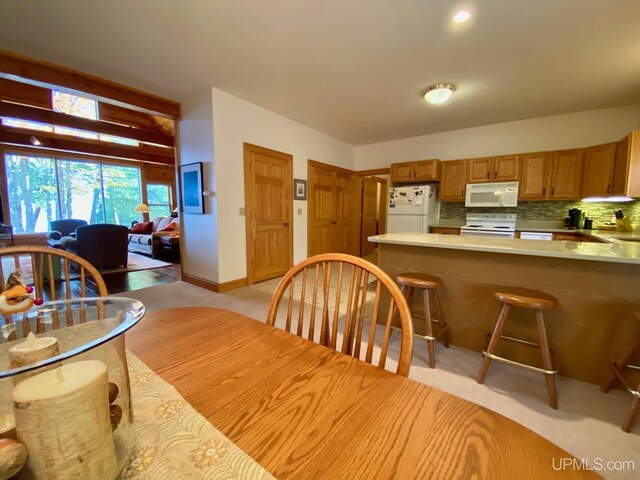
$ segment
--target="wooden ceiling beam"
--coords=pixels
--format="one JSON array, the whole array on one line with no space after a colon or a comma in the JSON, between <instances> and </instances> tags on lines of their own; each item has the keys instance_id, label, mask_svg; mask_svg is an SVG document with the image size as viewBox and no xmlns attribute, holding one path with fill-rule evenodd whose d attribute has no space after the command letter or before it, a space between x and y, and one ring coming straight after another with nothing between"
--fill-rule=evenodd
<instances>
[{"instance_id":1,"label":"wooden ceiling beam","mask_svg":"<svg viewBox=\"0 0 640 480\"><path fill-rule=\"evenodd\" d=\"M174 165L175 161L172 149L161 149L157 147L151 151L131 146L108 143L103 141L59 135L52 133L4 127L0 127L0 143L25 146L32 148L42 148L60 151L83 153L105 157L127 159L167 165ZM40 145L33 145L32 140L33 136L39 141Z\"/></svg>"},{"instance_id":2,"label":"wooden ceiling beam","mask_svg":"<svg viewBox=\"0 0 640 480\"><path fill-rule=\"evenodd\" d=\"M0 77L46 88L54 88L71 91L90 96L101 101L148 113L166 116L176 120L180 119L181 113L179 103L135 89L95 76L80 72L76 70L27 57L0 49Z\"/></svg>"},{"instance_id":3,"label":"wooden ceiling beam","mask_svg":"<svg viewBox=\"0 0 640 480\"><path fill-rule=\"evenodd\" d=\"M174 140L171 136L138 129L126 126L118 125L112 123L93 120L58 112L0 101L0 116L16 118L29 121L44 123L97 133L105 134L137 140L143 142L161 145L168 147L174 147Z\"/></svg>"},{"instance_id":4,"label":"wooden ceiling beam","mask_svg":"<svg viewBox=\"0 0 640 480\"><path fill-rule=\"evenodd\" d=\"M5 100L22 104L30 105L41 108L52 109L51 91L48 89L0 78L0 100Z\"/></svg>"},{"instance_id":5,"label":"wooden ceiling beam","mask_svg":"<svg viewBox=\"0 0 640 480\"><path fill-rule=\"evenodd\" d=\"M164 131L158 123L152 116L141 112L101 102L98 102L98 116L100 120L129 126L153 132L165 134L173 134L173 132Z\"/></svg>"}]
</instances>

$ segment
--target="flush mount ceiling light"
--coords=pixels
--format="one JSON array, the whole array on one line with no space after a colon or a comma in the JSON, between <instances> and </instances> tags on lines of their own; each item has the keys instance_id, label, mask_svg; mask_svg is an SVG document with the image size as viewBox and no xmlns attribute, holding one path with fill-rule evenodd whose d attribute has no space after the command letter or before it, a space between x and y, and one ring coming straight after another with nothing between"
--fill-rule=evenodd
<instances>
[{"instance_id":1,"label":"flush mount ceiling light","mask_svg":"<svg viewBox=\"0 0 640 480\"><path fill-rule=\"evenodd\" d=\"M441 104L447 101L455 90L455 86L453 84L445 83L441 83L429 86L423 95L426 101L432 104Z\"/></svg>"},{"instance_id":2,"label":"flush mount ceiling light","mask_svg":"<svg viewBox=\"0 0 640 480\"><path fill-rule=\"evenodd\" d=\"M463 23L469 20L471 16L471 15L468 11L464 10L460 10L455 14L453 18L454 22L459 23Z\"/></svg>"}]
</instances>

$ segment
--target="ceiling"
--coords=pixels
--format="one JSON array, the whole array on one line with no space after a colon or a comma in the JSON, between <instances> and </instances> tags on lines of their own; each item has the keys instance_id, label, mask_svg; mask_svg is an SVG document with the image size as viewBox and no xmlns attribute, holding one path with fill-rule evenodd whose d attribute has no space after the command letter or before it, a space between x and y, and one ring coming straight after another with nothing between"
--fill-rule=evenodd
<instances>
[{"instance_id":1,"label":"ceiling","mask_svg":"<svg viewBox=\"0 0 640 480\"><path fill-rule=\"evenodd\" d=\"M75 0L1 0L0 5L0 45L5 49L75 68L182 102L211 85L354 145L359 145L449 130L562 113L640 103L640 0L489 0L462 2L439 0L331 0L322 2L315 0L92 0L86 3ZM429 106L419 95L428 85L442 81L455 83L458 89L448 104ZM451 16L462 6L473 12L471 21L454 27Z\"/></svg>"}]
</instances>

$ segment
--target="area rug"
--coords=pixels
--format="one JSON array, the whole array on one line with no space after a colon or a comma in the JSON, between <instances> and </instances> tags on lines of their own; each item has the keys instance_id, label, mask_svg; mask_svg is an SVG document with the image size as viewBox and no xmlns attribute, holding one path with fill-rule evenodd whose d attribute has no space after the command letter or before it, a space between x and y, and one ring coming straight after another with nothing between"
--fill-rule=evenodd
<instances>
[{"instance_id":1,"label":"area rug","mask_svg":"<svg viewBox=\"0 0 640 480\"><path fill-rule=\"evenodd\" d=\"M98 269L102 275L121 272L129 272L160 268L169 266L172 264L162 261L140 254L128 252L128 263L127 267L108 268ZM30 256L26 255L19 256L19 265L24 281L28 284L33 282L32 266ZM16 263L13 257L2 257L2 272L6 278L10 272L16 269ZM79 274L71 271L70 278L71 280L80 278Z\"/></svg>"}]
</instances>

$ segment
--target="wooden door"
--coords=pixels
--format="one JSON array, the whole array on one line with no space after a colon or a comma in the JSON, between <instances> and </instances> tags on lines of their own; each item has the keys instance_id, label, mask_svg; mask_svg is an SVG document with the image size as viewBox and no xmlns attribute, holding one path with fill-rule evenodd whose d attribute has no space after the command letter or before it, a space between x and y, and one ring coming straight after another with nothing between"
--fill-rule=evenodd
<instances>
[{"instance_id":1,"label":"wooden door","mask_svg":"<svg viewBox=\"0 0 640 480\"><path fill-rule=\"evenodd\" d=\"M466 180L466 160L456 160L454 161L446 161L442 162L442 175L440 189L440 200L444 202L464 202L465 198Z\"/></svg>"},{"instance_id":2,"label":"wooden door","mask_svg":"<svg viewBox=\"0 0 640 480\"><path fill-rule=\"evenodd\" d=\"M467 183L484 183L492 181L494 157L487 157L485 158L476 158L468 160L468 164Z\"/></svg>"},{"instance_id":3,"label":"wooden door","mask_svg":"<svg viewBox=\"0 0 640 480\"><path fill-rule=\"evenodd\" d=\"M391 180L393 184L410 183L414 181L413 175L414 177L415 162L406 162L404 163L399 163L391 164Z\"/></svg>"},{"instance_id":4,"label":"wooden door","mask_svg":"<svg viewBox=\"0 0 640 480\"><path fill-rule=\"evenodd\" d=\"M352 239L354 218L359 218L359 213L356 208L354 186L352 175L341 172L333 172L335 189L334 192L334 200L333 218L331 232L331 252L336 253L341 253L352 254Z\"/></svg>"},{"instance_id":5,"label":"wooden door","mask_svg":"<svg viewBox=\"0 0 640 480\"><path fill-rule=\"evenodd\" d=\"M440 161L436 159L426 160L415 162L414 177L415 181L438 181L440 178L439 172L440 168Z\"/></svg>"},{"instance_id":6,"label":"wooden door","mask_svg":"<svg viewBox=\"0 0 640 480\"><path fill-rule=\"evenodd\" d=\"M577 200L581 198L582 165L582 150L563 150L554 152L550 172L550 189L549 198L555 200Z\"/></svg>"},{"instance_id":7,"label":"wooden door","mask_svg":"<svg viewBox=\"0 0 640 480\"><path fill-rule=\"evenodd\" d=\"M504 156L495 157L493 164L493 181L500 182L519 181L519 165L520 167L519 155L506 155Z\"/></svg>"},{"instance_id":8,"label":"wooden door","mask_svg":"<svg viewBox=\"0 0 640 480\"><path fill-rule=\"evenodd\" d=\"M244 148L245 198L246 213L247 273L248 284L283 275L293 266L293 178L292 167L293 157L287 154L245 143Z\"/></svg>"},{"instance_id":9,"label":"wooden door","mask_svg":"<svg viewBox=\"0 0 640 480\"><path fill-rule=\"evenodd\" d=\"M582 194L584 197L595 196L606 196L612 194L613 188L614 169L616 158L616 143L612 143L588 148L585 150L584 169L584 174L582 188Z\"/></svg>"},{"instance_id":10,"label":"wooden door","mask_svg":"<svg viewBox=\"0 0 640 480\"><path fill-rule=\"evenodd\" d=\"M519 188L519 200L542 200L548 198L549 190L548 185L549 181L550 155L546 152L525 154L521 158Z\"/></svg>"},{"instance_id":11,"label":"wooden door","mask_svg":"<svg viewBox=\"0 0 640 480\"><path fill-rule=\"evenodd\" d=\"M308 229L308 256L331 252L332 251L331 238L331 231L333 223L334 183L334 173L330 170L308 166L308 220L309 224Z\"/></svg>"},{"instance_id":12,"label":"wooden door","mask_svg":"<svg viewBox=\"0 0 640 480\"><path fill-rule=\"evenodd\" d=\"M618 196L623 196L627 195L628 176L630 159L629 152L629 147L631 135L629 135L616 144L616 156L614 170L612 194Z\"/></svg>"},{"instance_id":13,"label":"wooden door","mask_svg":"<svg viewBox=\"0 0 640 480\"><path fill-rule=\"evenodd\" d=\"M360 255L364 256L375 252L376 244L368 241L368 237L378 234L379 225L378 220L378 182L373 178L366 177L363 179L362 196L362 211L361 234L361 240Z\"/></svg>"}]
</instances>

